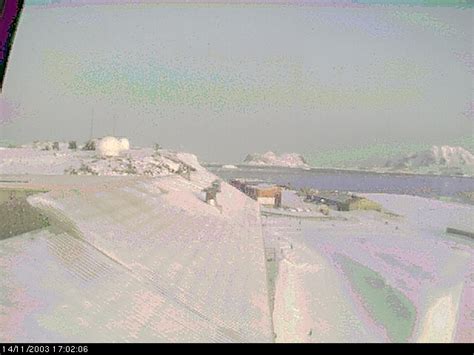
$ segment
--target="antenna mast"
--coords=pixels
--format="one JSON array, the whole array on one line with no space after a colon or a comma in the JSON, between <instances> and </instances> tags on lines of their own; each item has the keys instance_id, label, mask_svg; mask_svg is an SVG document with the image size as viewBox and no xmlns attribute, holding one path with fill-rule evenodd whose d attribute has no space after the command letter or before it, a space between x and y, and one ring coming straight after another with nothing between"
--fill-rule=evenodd
<instances>
[{"instance_id":1,"label":"antenna mast","mask_svg":"<svg viewBox=\"0 0 474 355\"><path fill-rule=\"evenodd\" d=\"M92 108L91 122L90 129L90 139L94 138L93 137L94 129L94 108Z\"/></svg>"}]
</instances>

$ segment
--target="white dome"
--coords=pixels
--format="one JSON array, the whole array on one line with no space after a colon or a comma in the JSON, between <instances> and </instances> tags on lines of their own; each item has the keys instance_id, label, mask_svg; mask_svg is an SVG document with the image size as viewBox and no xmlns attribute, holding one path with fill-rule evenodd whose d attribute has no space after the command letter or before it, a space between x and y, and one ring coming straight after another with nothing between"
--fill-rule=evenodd
<instances>
[{"instance_id":1,"label":"white dome","mask_svg":"<svg viewBox=\"0 0 474 355\"><path fill-rule=\"evenodd\" d=\"M122 149L122 145L120 141L116 138L114 137L109 136L102 138L99 142L96 149L97 150L99 155L104 156L118 156L120 153Z\"/></svg>"},{"instance_id":2,"label":"white dome","mask_svg":"<svg viewBox=\"0 0 474 355\"><path fill-rule=\"evenodd\" d=\"M130 144L128 139L126 138L121 138L119 141L121 146L121 150L126 151L124 150L129 150L130 148Z\"/></svg>"}]
</instances>

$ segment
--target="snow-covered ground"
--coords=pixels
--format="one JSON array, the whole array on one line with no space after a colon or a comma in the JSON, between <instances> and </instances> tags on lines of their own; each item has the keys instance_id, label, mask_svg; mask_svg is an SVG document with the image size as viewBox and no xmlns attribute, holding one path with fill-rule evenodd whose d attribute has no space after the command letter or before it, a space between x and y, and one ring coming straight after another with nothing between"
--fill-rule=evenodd
<instances>
[{"instance_id":1,"label":"snow-covered ground","mask_svg":"<svg viewBox=\"0 0 474 355\"><path fill-rule=\"evenodd\" d=\"M176 152L170 160L193 168L189 179L176 174L154 177L148 176L0 175L0 188L11 187L38 189L49 191L28 197L28 202L48 216L51 227L16 236L0 241L0 341L25 342L271 342L273 338L260 216L257 203L224 182L217 196L218 207L204 203L201 191L217 178L200 166L195 156ZM12 165L23 173L36 158L19 149L12 158ZM63 162L48 165L34 164L36 171L45 174L62 173ZM36 156L44 164L55 156L35 150ZM18 164L18 151L22 154L22 162Z\"/></svg>"},{"instance_id":2,"label":"snow-covered ground","mask_svg":"<svg viewBox=\"0 0 474 355\"><path fill-rule=\"evenodd\" d=\"M331 212L324 216L316 206L302 202L294 192L284 190L282 216L260 216L257 203L224 182L217 196L217 207L204 203L202 193L217 177L199 165L195 155L148 149L133 149L118 157L101 158L91 151L47 151L27 147L0 150L0 173L22 186L50 192L29 197L28 201L51 218L52 227L0 241L0 318L8 331L0 333L1 341L271 341L273 329L279 341L339 342L406 341L473 341L473 243L471 239L445 234L447 226L473 228L474 206L409 196L378 194L366 194L393 214L370 211ZM267 248L273 248L280 262L273 308L272 330L261 220ZM190 176L180 176L191 167ZM12 183L0 181L0 187Z\"/></svg>"},{"instance_id":3,"label":"snow-covered ground","mask_svg":"<svg viewBox=\"0 0 474 355\"><path fill-rule=\"evenodd\" d=\"M380 203L388 210L399 216L369 211L346 212L347 220L315 220L278 217L263 217L264 233L267 247L274 247L280 257L279 273L277 281L273 319L278 341L339 342L407 341L464 342L473 340L472 298L473 276L473 242L467 238L451 236L445 233L447 225L464 225L474 219L474 206L408 196L377 194L368 194L367 197Z\"/></svg>"},{"instance_id":4,"label":"snow-covered ground","mask_svg":"<svg viewBox=\"0 0 474 355\"><path fill-rule=\"evenodd\" d=\"M29 174L62 175L67 168L74 167L79 168L82 161L92 159L93 153L85 151L78 151L76 152L67 150L61 151L54 151L50 150L46 151L33 148L7 148L0 150L0 174Z\"/></svg>"},{"instance_id":5,"label":"snow-covered ground","mask_svg":"<svg viewBox=\"0 0 474 355\"><path fill-rule=\"evenodd\" d=\"M178 157L180 153L164 150L157 151L151 148L143 148L133 149L121 152L119 156L100 156L98 151L71 150L61 146L62 150L44 150L34 147L8 148L0 150L0 174L58 175L87 175L110 176L140 175L153 176L164 176L177 173L184 173L185 167Z\"/></svg>"}]
</instances>

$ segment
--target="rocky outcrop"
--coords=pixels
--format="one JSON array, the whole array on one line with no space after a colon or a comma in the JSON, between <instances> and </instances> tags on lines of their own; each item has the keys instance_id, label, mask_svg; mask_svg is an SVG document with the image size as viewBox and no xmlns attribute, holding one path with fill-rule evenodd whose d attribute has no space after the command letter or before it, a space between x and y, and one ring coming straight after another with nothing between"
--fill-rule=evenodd
<instances>
[{"instance_id":1,"label":"rocky outcrop","mask_svg":"<svg viewBox=\"0 0 474 355\"><path fill-rule=\"evenodd\" d=\"M309 167L302 155L295 153L286 153L278 155L271 151L261 154L250 154L245 158L244 163L251 165L268 166L276 166L296 168L307 168Z\"/></svg>"}]
</instances>

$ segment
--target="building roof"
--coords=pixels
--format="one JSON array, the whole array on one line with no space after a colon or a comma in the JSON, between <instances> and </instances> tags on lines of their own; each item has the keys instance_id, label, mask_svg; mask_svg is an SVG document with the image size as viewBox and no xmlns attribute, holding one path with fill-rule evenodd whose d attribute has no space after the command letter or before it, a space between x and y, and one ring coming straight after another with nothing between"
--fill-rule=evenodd
<instances>
[{"instance_id":1,"label":"building roof","mask_svg":"<svg viewBox=\"0 0 474 355\"><path fill-rule=\"evenodd\" d=\"M314 193L310 195L313 197L322 198L329 201L333 201L339 203L348 203L356 200L361 198L344 192L321 192L319 193Z\"/></svg>"}]
</instances>

